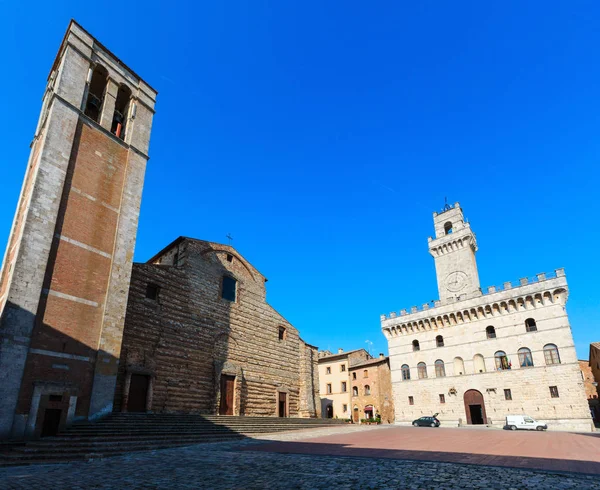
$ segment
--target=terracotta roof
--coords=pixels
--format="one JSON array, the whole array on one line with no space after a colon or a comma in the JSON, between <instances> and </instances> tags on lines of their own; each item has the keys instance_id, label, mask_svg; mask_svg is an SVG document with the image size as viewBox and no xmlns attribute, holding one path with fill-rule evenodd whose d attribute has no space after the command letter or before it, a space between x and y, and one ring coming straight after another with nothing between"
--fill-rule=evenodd
<instances>
[{"instance_id":1,"label":"terracotta roof","mask_svg":"<svg viewBox=\"0 0 600 490\"><path fill-rule=\"evenodd\" d=\"M318 360L319 362L327 360L328 361L334 360L336 358L342 358L348 356L348 355L356 352L363 351L368 354L366 350L363 348L359 348L361 349L357 349L340 353L332 353L332 354L328 356L320 357Z\"/></svg>"}]
</instances>

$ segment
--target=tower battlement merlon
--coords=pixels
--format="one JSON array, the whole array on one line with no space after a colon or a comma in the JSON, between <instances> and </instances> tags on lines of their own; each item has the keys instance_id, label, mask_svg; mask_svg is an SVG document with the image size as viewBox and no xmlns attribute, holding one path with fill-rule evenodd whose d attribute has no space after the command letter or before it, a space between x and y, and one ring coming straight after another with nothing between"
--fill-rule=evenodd
<instances>
[{"instance_id":1,"label":"tower battlement merlon","mask_svg":"<svg viewBox=\"0 0 600 490\"><path fill-rule=\"evenodd\" d=\"M459 297L454 301L444 304L439 301L430 302L420 307L414 306L408 311L404 308L398 312L392 312L380 315L382 330L398 323L408 323L425 319L431 316L443 315L458 311L490 306L494 304L541 294L543 299L543 293L561 290L568 294L568 286L564 268L558 268L554 272L540 273L530 278L522 278L517 281L506 282L501 286L491 286L483 293L476 297L466 298Z\"/></svg>"}]
</instances>

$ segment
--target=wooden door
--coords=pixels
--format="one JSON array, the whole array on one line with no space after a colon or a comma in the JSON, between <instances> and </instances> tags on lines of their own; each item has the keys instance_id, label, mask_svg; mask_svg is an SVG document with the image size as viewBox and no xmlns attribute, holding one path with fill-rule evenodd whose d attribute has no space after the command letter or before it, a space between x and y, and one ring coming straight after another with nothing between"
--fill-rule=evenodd
<instances>
[{"instance_id":1,"label":"wooden door","mask_svg":"<svg viewBox=\"0 0 600 490\"><path fill-rule=\"evenodd\" d=\"M478 390L468 390L464 395L464 402L467 421L468 424L485 424L487 420L483 395Z\"/></svg>"},{"instance_id":2,"label":"wooden door","mask_svg":"<svg viewBox=\"0 0 600 490\"><path fill-rule=\"evenodd\" d=\"M278 401L278 405L279 413L278 412L279 417L285 417L287 416L286 412L287 404L287 394L285 393L279 393Z\"/></svg>"},{"instance_id":3,"label":"wooden door","mask_svg":"<svg viewBox=\"0 0 600 490\"><path fill-rule=\"evenodd\" d=\"M127 412L146 412L147 399L149 382L149 376L138 374L132 374L130 384L127 405Z\"/></svg>"},{"instance_id":4,"label":"wooden door","mask_svg":"<svg viewBox=\"0 0 600 490\"><path fill-rule=\"evenodd\" d=\"M221 377L221 386L220 388L221 392L220 396L219 415L233 415L234 403L234 388L235 376L223 375Z\"/></svg>"},{"instance_id":5,"label":"wooden door","mask_svg":"<svg viewBox=\"0 0 600 490\"><path fill-rule=\"evenodd\" d=\"M359 421L359 410L358 408L354 408L353 413L353 421L356 423L360 422Z\"/></svg>"}]
</instances>

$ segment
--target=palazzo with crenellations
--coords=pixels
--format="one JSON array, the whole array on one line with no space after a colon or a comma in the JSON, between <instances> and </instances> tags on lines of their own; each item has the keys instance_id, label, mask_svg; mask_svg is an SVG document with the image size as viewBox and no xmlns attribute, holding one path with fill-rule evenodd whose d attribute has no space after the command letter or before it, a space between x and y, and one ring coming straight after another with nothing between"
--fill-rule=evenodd
<instances>
[{"instance_id":1,"label":"palazzo with crenellations","mask_svg":"<svg viewBox=\"0 0 600 490\"><path fill-rule=\"evenodd\" d=\"M533 278L525 278L481 291L475 255L477 246L475 234L465 220L460 206L457 202L453 207L447 205L441 213L433 213L435 238L429 238L429 251L434 258L440 300L380 317L382 330L388 341L396 424L409 424L416 418L437 413L443 425L487 424L493 426L503 426L506 415L523 414L547 423L550 430L594 431L566 308L568 289L564 268L549 274L538 274Z\"/></svg>"}]
</instances>

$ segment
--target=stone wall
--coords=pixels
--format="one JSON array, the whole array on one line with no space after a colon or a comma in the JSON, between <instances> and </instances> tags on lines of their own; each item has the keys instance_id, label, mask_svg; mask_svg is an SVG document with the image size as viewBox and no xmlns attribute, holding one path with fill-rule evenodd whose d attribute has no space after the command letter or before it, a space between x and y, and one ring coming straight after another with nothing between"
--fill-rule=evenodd
<instances>
[{"instance_id":1,"label":"stone wall","mask_svg":"<svg viewBox=\"0 0 600 490\"><path fill-rule=\"evenodd\" d=\"M350 372L352 389L352 413L358 410L358 414L355 418L361 419L366 418L364 410L367 406L372 406L374 416L378 413L381 417L382 423L393 423L395 415L392 391L391 374L388 358L380 358L363 362L350 368ZM366 386L370 388L370 394L366 393ZM354 389L356 386L358 395L354 396Z\"/></svg>"},{"instance_id":2,"label":"stone wall","mask_svg":"<svg viewBox=\"0 0 600 490\"><path fill-rule=\"evenodd\" d=\"M219 410L221 374L235 376L234 414L242 415L276 416L278 393L287 393L288 416L315 416L318 410L315 401L318 394L318 373L316 369L316 349L306 344L299 338L298 331L266 302L265 278L232 247L193 239L179 239L146 264L134 264L126 318L118 381L115 396L115 410L127 410L128 378L132 373L147 374L151 379L151 402L147 405L152 412L215 413ZM221 297L223 275L237 279L237 297L234 303ZM156 301L146 297L147 284L159 286L159 293ZM279 327L285 327L285 339L279 340Z\"/></svg>"}]
</instances>

